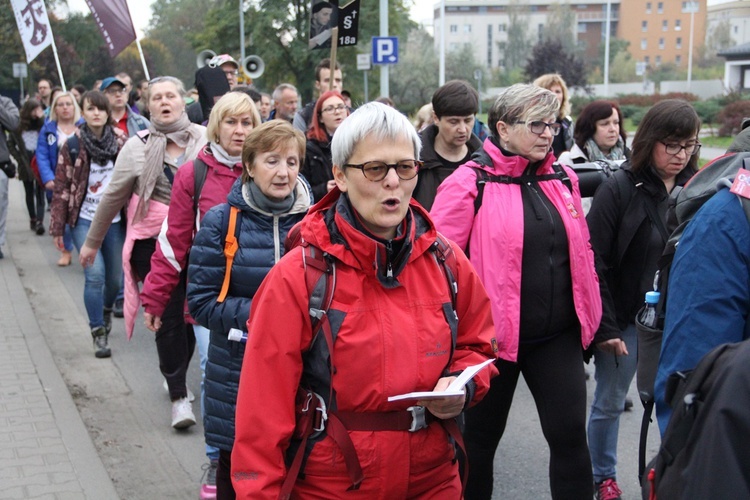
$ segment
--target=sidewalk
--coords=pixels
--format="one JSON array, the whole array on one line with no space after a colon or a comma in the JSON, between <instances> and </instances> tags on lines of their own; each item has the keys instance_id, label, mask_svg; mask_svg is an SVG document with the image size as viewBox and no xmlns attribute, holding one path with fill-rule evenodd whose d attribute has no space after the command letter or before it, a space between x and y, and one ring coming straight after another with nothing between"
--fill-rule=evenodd
<instances>
[{"instance_id":1,"label":"sidewalk","mask_svg":"<svg viewBox=\"0 0 750 500\"><path fill-rule=\"evenodd\" d=\"M13 261L13 255L25 251L17 236L23 231L29 232L27 220L19 210L19 192L17 183L11 180L10 193L11 200L4 259L0 260L0 499L31 499L35 498L56 499L117 499L117 493L92 442L43 336Z\"/></svg>"}]
</instances>

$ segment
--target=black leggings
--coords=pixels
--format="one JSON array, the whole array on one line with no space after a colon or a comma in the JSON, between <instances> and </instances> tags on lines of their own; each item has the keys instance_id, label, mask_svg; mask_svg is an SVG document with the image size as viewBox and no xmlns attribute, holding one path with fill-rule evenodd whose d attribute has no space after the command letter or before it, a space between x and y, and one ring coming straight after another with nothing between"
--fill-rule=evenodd
<instances>
[{"instance_id":1,"label":"black leggings","mask_svg":"<svg viewBox=\"0 0 750 500\"><path fill-rule=\"evenodd\" d=\"M544 342L520 345L517 364L502 360L495 362L500 374L492 380L489 392L479 404L466 412L465 442L469 461L469 477L465 494L467 500L490 499L492 495L494 455L504 431L519 375L523 373L524 378L535 400L543 433L550 448L549 470L551 495L553 499L591 499L593 495L593 474L586 434L586 389L580 332L564 332Z\"/></svg>"},{"instance_id":2,"label":"black leggings","mask_svg":"<svg viewBox=\"0 0 750 500\"><path fill-rule=\"evenodd\" d=\"M217 496L217 500L236 500L236 495L231 480L231 451L220 450L219 454L219 458L216 476Z\"/></svg>"},{"instance_id":3,"label":"black leggings","mask_svg":"<svg viewBox=\"0 0 750 500\"><path fill-rule=\"evenodd\" d=\"M33 180L23 181L25 193L25 200L30 219L37 220L42 223L44 219L45 203L45 196L44 189L36 180L32 179Z\"/></svg>"},{"instance_id":4,"label":"black leggings","mask_svg":"<svg viewBox=\"0 0 750 500\"><path fill-rule=\"evenodd\" d=\"M185 323L185 305L186 273L182 272L180 282L172 293L161 318L162 324L155 336L157 351L159 358L160 370L167 382L171 401L187 397L186 376L190 360L194 352L196 342L192 325ZM131 265L140 280L144 281L150 270L151 255L155 252L156 240L152 238L144 240L137 240L134 245L131 257Z\"/></svg>"}]
</instances>

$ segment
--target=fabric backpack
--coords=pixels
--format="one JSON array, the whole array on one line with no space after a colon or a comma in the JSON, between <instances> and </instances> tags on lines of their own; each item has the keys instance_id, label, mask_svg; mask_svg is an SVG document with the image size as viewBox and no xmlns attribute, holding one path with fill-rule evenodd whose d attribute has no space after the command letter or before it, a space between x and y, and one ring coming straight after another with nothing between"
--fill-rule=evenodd
<instances>
[{"instance_id":1,"label":"fabric backpack","mask_svg":"<svg viewBox=\"0 0 750 500\"><path fill-rule=\"evenodd\" d=\"M716 470L712 457L719 455L729 457L728 463L732 463L733 459L744 462L743 457L735 457L732 449L724 449L727 441L741 440L735 448L745 448L746 435L726 436L725 433L737 428L737 422L732 422L729 429L717 427L717 419L738 420L750 419L748 412L736 411L737 407L747 407L748 393L737 393L737 386L745 388L750 368L750 341L720 345L705 355L693 370L673 373L668 380L665 397L674 410L666 430L658 453L648 474L648 497L644 490L644 498L651 500L673 498L705 498L706 491L699 494L686 490L686 478L697 471L701 474L719 477L726 476L722 481L711 481L711 498L746 498L750 488L747 473L741 478L727 470ZM748 463L740 463L739 467L746 472ZM711 439L719 434L727 439ZM731 413L717 414L726 411L729 406ZM700 476L693 479L700 485Z\"/></svg>"},{"instance_id":2,"label":"fabric backpack","mask_svg":"<svg viewBox=\"0 0 750 500\"><path fill-rule=\"evenodd\" d=\"M687 226L698 211L718 190L732 180L741 168L750 169L750 152L723 155L710 162L694 175L683 188L676 187L670 197L670 205L667 212L667 228L669 235L666 246L658 263L658 268L654 280L654 289L660 292L660 298L656 308L658 319L657 328L649 328L639 322L642 310L636 315L636 325L638 341L637 387L644 409L640 435L639 452L639 481L643 481L644 473L646 469L646 452L648 431L654 406L654 386L661 349L666 302L668 294L670 269L680 240ZM739 196L745 214L750 222L750 200Z\"/></svg>"},{"instance_id":3,"label":"fabric backpack","mask_svg":"<svg viewBox=\"0 0 750 500\"><path fill-rule=\"evenodd\" d=\"M286 456L288 472L281 490L280 498L289 498L299 476L303 477L304 463L313 446L327 434L336 442L344 458L351 483L349 490L357 490L364 477L354 446L348 434L347 428L337 414L336 402L331 380L335 367L333 355L336 337L330 324L341 320L334 311L330 311L336 284L336 258L301 238L299 222L289 231L285 244L285 252L302 245L306 284L309 295L309 311L312 328L312 341L309 351L303 354L304 365L302 379L296 398L297 420L294 434ZM449 365L456 344L458 328L458 318L456 312L456 297L458 292L456 259L449 242L439 235L430 248L431 253L446 279L451 302L443 311L450 328L452 338ZM455 420L440 421L459 449L465 450L461 433ZM318 384L313 388L308 382L314 378ZM378 422L367 422L377 431ZM424 413L420 416L424 423Z\"/></svg>"}]
</instances>

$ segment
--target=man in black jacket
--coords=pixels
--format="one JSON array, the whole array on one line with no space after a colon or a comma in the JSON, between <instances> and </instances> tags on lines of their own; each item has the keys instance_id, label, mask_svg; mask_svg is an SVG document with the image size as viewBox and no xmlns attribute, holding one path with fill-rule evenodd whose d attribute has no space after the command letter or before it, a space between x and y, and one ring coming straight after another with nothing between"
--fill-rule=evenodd
<instances>
[{"instance_id":1,"label":"man in black jacket","mask_svg":"<svg viewBox=\"0 0 750 500\"><path fill-rule=\"evenodd\" d=\"M433 113L433 124L424 129L420 134L423 146L420 157L424 164L418 175L418 182L413 194L413 197L429 211L435 198L438 186L457 168L469 160L473 152L481 147L482 143L472 132L479 102L478 92L467 82L462 80L451 80L436 90L432 97Z\"/></svg>"}]
</instances>

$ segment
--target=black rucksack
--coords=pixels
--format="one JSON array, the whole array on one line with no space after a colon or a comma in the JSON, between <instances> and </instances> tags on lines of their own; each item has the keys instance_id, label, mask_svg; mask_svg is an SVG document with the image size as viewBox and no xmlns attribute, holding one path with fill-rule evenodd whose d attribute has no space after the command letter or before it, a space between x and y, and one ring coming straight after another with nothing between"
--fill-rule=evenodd
<instances>
[{"instance_id":1,"label":"black rucksack","mask_svg":"<svg viewBox=\"0 0 750 500\"><path fill-rule=\"evenodd\" d=\"M670 205L667 212L667 230L670 235L662 255L658 263L658 268L654 281L655 290L660 291L660 298L656 308L658 319L657 328L650 328L639 323L642 310L636 315L636 326L638 337L637 387L644 408L639 445L639 481L643 482L643 476L646 466L646 451L648 430L654 406L654 385L661 349L664 318L668 293L670 269L680 240L687 226L698 211L720 188L731 183L741 167L750 170L750 152L723 155L713 160L692 177L683 188L676 187L670 197ZM750 220L750 200L742 197L738 197L749 220Z\"/></svg>"},{"instance_id":2,"label":"black rucksack","mask_svg":"<svg viewBox=\"0 0 750 500\"><path fill-rule=\"evenodd\" d=\"M750 375L750 340L737 343L720 345L705 355L693 370L671 374L667 384L666 398L673 410L658 453L648 474L649 486L648 496L649 500L680 498L750 498L750 442Z\"/></svg>"}]
</instances>

